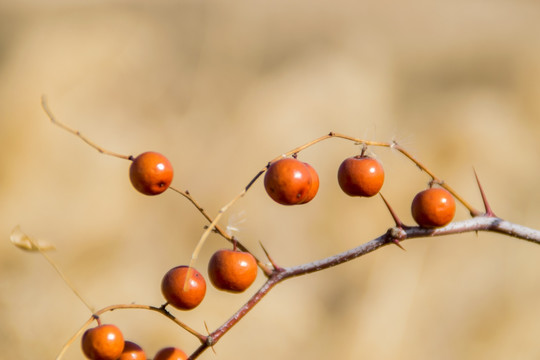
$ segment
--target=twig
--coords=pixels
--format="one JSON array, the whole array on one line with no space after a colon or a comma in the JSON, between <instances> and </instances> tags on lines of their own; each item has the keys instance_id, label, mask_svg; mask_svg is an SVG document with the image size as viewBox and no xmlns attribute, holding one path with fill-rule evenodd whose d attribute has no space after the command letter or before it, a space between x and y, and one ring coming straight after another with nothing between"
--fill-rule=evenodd
<instances>
[{"instance_id":1,"label":"twig","mask_svg":"<svg viewBox=\"0 0 540 360\"><path fill-rule=\"evenodd\" d=\"M47 115L52 123L78 137L93 148L99 152L103 154L108 155L119 158L128 160L132 160L134 158L129 155L125 155L110 151L103 148L99 146L85 136L80 133L80 131L73 129L61 122L56 119L52 112L49 108L47 102L46 97L43 95L41 98L41 104L44 111Z\"/></svg>"}]
</instances>

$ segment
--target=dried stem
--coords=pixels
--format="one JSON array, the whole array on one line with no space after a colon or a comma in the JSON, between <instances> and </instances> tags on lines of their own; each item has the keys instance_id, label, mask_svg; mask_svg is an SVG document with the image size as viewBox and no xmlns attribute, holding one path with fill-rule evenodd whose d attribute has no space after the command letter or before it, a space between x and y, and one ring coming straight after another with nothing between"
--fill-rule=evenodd
<instances>
[{"instance_id":1,"label":"dried stem","mask_svg":"<svg viewBox=\"0 0 540 360\"><path fill-rule=\"evenodd\" d=\"M415 158L407 151L395 142L391 143L391 147L397 150L405 156L414 163L415 163L418 168L425 172L431 177L432 181L438 183L442 187L449 191L456 199L468 209L470 213L476 215L481 213L476 209L463 198L452 188L442 180L439 178L421 163Z\"/></svg>"},{"instance_id":2,"label":"dried stem","mask_svg":"<svg viewBox=\"0 0 540 360\"><path fill-rule=\"evenodd\" d=\"M49 257L46 253L46 252L39 250L40 253L56 271L65 283L72 291L83 304L92 312L94 311L93 307L86 301L66 275L63 272L53 259Z\"/></svg>"},{"instance_id":3,"label":"dried stem","mask_svg":"<svg viewBox=\"0 0 540 360\"><path fill-rule=\"evenodd\" d=\"M235 238L230 235L220 226L216 223L213 228L218 233L224 238L230 242L242 251L251 253L254 257L258 265L264 273L268 276L270 275L272 271L266 264L261 261L239 241ZM170 189L183 196L197 208L197 209L210 223L207 230L212 229L211 225L213 221L206 211L191 195L188 191L182 191L170 185Z\"/></svg>"},{"instance_id":4,"label":"dried stem","mask_svg":"<svg viewBox=\"0 0 540 360\"><path fill-rule=\"evenodd\" d=\"M52 123L69 132L73 134L78 137L93 148L99 152L103 154L113 156L119 158L128 160L132 160L134 158L129 155L125 155L113 152L105 149L99 146L80 133L80 131L73 129L68 126L57 120L48 106L47 101L45 96L42 96L41 100L41 104L44 111L47 115Z\"/></svg>"}]
</instances>

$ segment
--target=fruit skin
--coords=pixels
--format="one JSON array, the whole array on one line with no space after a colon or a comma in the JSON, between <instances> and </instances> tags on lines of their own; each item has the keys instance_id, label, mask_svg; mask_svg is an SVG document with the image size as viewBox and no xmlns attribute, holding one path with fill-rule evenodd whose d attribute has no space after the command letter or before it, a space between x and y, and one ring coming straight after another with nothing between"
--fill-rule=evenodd
<instances>
[{"instance_id":1,"label":"fruit skin","mask_svg":"<svg viewBox=\"0 0 540 360\"><path fill-rule=\"evenodd\" d=\"M185 352L178 348L172 347L168 347L162 349L157 352L153 359L154 360L187 360L188 356Z\"/></svg>"},{"instance_id":2,"label":"fruit skin","mask_svg":"<svg viewBox=\"0 0 540 360\"><path fill-rule=\"evenodd\" d=\"M122 353L124 346L124 340L123 335L119 329L115 325L107 324L103 324L87 330L82 337L81 343L83 352L88 359L95 360L116 360Z\"/></svg>"},{"instance_id":3,"label":"fruit skin","mask_svg":"<svg viewBox=\"0 0 540 360\"><path fill-rule=\"evenodd\" d=\"M292 205L301 204L307 197L312 184L312 177L308 168L303 162L293 158L285 158L272 163L266 172L264 180L264 186L269 196L275 201L283 205Z\"/></svg>"},{"instance_id":4,"label":"fruit skin","mask_svg":"<svg viewBox=\"0 0 540 360\"><path fill-rule=\"evenodd\" d=\"M190 310L198 306L204 298L206 291L206 282L203 276L195 269L191 268L190 280L188 283L187 288L184 292L184 286L187 275L190 268L187 266L177 266L168 271L162 279L161 287L162 293L169 304L180 310Z\"/></svg>"},{"instance_id":5,"label":"fruit skin","mask_svg":"<svg viewBox=\"0 0 540 360\"><path fill-rule=\"evenodd\" d=\"M249 253L227 249L221 249L214 253L209 262L208 267L208 275L213 285L218 289L235 293L239 293L244 291L253 283L256 278L258 269L255 258Z\"/></svg>"},{"instance_id":6,"label":"fruit skin","mask_svg":"<svg viewBox=\"0 0 540 360\"><path fill-rule=\"evenodd\" d=\"M345 159L341 164L338 170L338 182L341 188L347 195L352 196L372 197L378 193L382 187L384 182L384 170L381 164L375 159L365 156L356 156Z\"/></svg>"},{"instance_id":7,"label":"fruit skin","mask_svg":"<svg viewBox=\"0 0 540 360\"><path fill-rule=\"evenodd\" d=\"M451 222L454 216L456 206L452 195L446 189L440 188L431 188L426 190L419 192L412 201L411 210L413 218L421 227L428 228L441 227L446 225Z\"/></svg>"},{"instance_id":8,"label":"fruit skin","mask_svg":"<svg viewBox=\"0 0 540 360\"><path fill-rule=\"evenodd\" d=\"M125 341L124 349L123 349L122 353L118 359L116 360L147 360L146 355L142 348L138 345L137 344L130 341Z\"/></svg>"},{"instance_id":9,"label":"fruit skin","mask_svg":"<svg viewBox=\"0 0 540 360\"><path fill-rule=\"evenodd\" d=\"M319 187L319 178L317 173L313 167L309 164L307 163L303 163L308 169L310 173L312 182L310 187L308 193L304 199L300 204L304 204L310 202L316 195L318 191Z\"/></svg>"},{"instance_id":10,"label":"fruit skin","mask_svg":"<svg viewBox=\"0 0 540 360\"><path fill-rule=\"evenodd\" d=\"M156 195L165 191L171 184L173 177L173 169L171 164L167 158L161 154L156 152L145 152L133 159L129 172L131 182L135 189L146 195Z\"/></svg>"}]
</instances>

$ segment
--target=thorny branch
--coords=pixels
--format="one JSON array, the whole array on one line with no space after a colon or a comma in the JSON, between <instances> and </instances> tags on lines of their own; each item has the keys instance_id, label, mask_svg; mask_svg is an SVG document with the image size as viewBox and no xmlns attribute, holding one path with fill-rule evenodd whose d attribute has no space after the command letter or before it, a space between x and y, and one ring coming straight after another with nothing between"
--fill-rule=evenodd
<instances>
[{"instance_id":1,"label":"thorny branch","mask_svg":"<svg viewBox=\"0 0 540 360\"><path fill-rule=\"evenodd\" d=\"M448 185L397 143L375 142L356 138L334 132L330 132L271 160L260 170L236 196L220 209L217 215L212 218L188 192L171 187L172 190L182 195L195 206L210 224L203 233L193 253L191 263L195 260L205 240L211 231L215 231L229 241L235 243L243 251L249 251L233 237L226 233L218 224L224 213L235 203L245 195L250 188L265 172L272 163L289 156L295 156L300 152L322 141L333 138L339 138L355 142L364 146L377 146L395 149L428 175L431 180L447 190L464 206L469 210L472 218L464 221L453 222L441 228L429 229L418 227L411 227L403 225L382 195L381 196L394 220L396 225L380 236L357 247L323 259L295 266L282 268L276 264L263 247L265 253L270 261L271 266L256 260L267 277L267 281L254 293L250 299L225 322L207 336L202 335L181 322L165 309L165 305L160 307L133 304L109 306L97 311L66 344L56 359L60 359L67 348L84 330L93 320L98 319L100 314L119 309L141 309L155 311L172 320L199 339L201 344L188 359L195 359L206 350L214 345L270 292L280 282L296 277L324 270L358 258L389 244L396 244L401 247L400 243L406 240L418 238L428 238L460 233L484 231L498 233L524 240L540 245L540 231L506 221L495 216L487 201L486 197L476 175L486 212L477 210ZM75 135L101 153L133 161L132 157L105 150L84 136L79 132L58 121L48 107L45 97L42 97L42 107L52 123Z\"/></svg>"},{"instance_id":2,"label":"thorny branch","mask_svg":"<svg viewBox=\"0 0 540 360\"><path fill-rule=\"evenodd\" d=\"M345 263L372 252L384 246L392 244L395 239L400 242L410 239L442 236L452 234L481 231L495 232L532 242L540 245L540 231L506 221L499 218L486 216L479 216L465 221L451 223L444 227L435 229L428 229L417 227L400 228L396 227L390 229L384 234L359 246L341 253L319 260L291 267L280 268L273 273L264 284L243 306L224 323L209 335L207 341L199 346L191 355L189 359L195 359L206 350L209 346L213 345L247 314L274 286L285 280L323 270Z\"/></svg>"}]
</instances>

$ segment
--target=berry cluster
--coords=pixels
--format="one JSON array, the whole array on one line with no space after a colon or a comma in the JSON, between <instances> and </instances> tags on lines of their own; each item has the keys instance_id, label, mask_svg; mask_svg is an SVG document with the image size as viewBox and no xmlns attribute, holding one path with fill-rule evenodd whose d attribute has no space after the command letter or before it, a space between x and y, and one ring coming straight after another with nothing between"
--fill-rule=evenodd
<instances>
[{"instance_id":1,"label":"berry cluster","mask_svg":"<svg viewBox=\"0 0 540 360\"><path fill-rule=\"evenodd\" d=\"M291 158L283 158L269 164L264 179L264 187L271 199L282 205L295 205L306 204L315 198L319 188L319 177L312 165L299 161L295 156ZM213 286L219 290L235 293L243 292L255 281L257 274L257 262L251 253L237 250L235 245L233 249L222 249L215 252L208 262L208 275ZM338 184L345 194L355 197L372 197L379 193L384 183L385 175L383 167L379 161L364 154L364 149L361 155L346 158L340 165L337 172ZM125 340L117 326L106 324L87 330L82 339L82 351L89 360L104 360L145 359L145 352L136 344ZM190 310L196 308L204 299L206 292L206 281L201 273L194 268L186 265L182 265L171 268L162 278L161 291L167 304L179 310ZM129 174L131 182L136 190L146 195L156 195L162 193L170 186L173 176L172 165L166 157L156 152L145 152L132 159ZM441 227L449 223L453 218L455 210L455 202L451 194L443 188L430 187L416 195L412 202L411 210L414 220L423 228ZM173 360L188 359L182 350L172 347L162 348L154 357L154 360Z\"/></svg>"},{"instance_id":2,"label":"berry cluster","mask_svg":"<svg viewBox=\"0 0 540 360\"><path fill-rule=\"evenodd\" d=\"M283 158L269 165L264 180L264 186L269 196L278 203L285 205L293 205L304 204L312 200L317 193L319 186L319 177L312 166L295 158ZM366 197L372 197L379 193L383 185L385 177L384 170L380 162L373 158L363 154L347 158L339 166L337 176L339 185L343 192L349 196ZM451 194L446 189L430 187L416 195L412 202L411 209L414 220L422 227L427 228L442 227L451 222L455 213L455 202Z\"/></svg>"},{"instance_id":3,"label":"berry cluster","mask_svg":"<svg viewBox=\"0 0 540 360\"><path fill-rule=\"evenodd\" d=\"M211 258L208 265L208 274L213 285L219 290L237 293L243 292L255 281L257 274L257 264L253 256L249 253L236 250L220 249ZM92 360L133 360L146 359L145 353L137 344L124 340L122 333L115 325L105 324L97 326L86 331L82 338L82 349L85 356ZM164 275L161 285L162 293L168 304L179 310L191 310L198 306L203 300L206 293L206 282L202 274L195 269L187 266L178 266L171 269ZM187 356L180 348L168 347L162 349L154 356L153 360L186 360Z\"/></svg>"},{"instance_id":4,"label":"berry cluster","mask_svg":"<svg viewBox=\"0 0 540 360\"><path fill-rule=\"evenodd\" d=\"M208 275L214 287L220 290L235 293L243 292L255 281L257 274L257 262L251 253L237 250L235 245L234 249L223 249L216 251L209 261L208 266ZM137 344L124 340L121 331L114 325L106 324L95 327L86 331L82 338L82 349L85 356L92 360L131 360L146 359L145 353ZM161 283L161 291L166 301L165 306L169 304L179 310L190 310L196 308L204 299L206 292L206 282L202 274L195 269L186 265L182 265L171 268L164 276ZM160 153L148 151L134 158L128 157L132 161L129 171L130 182L136 190L145 195L157 195L162 193L170 186L173 176L173 168L168 159ZM162 348L154 357L154 360L178 360L187 359L187 355L182 350L172 347Z\"/></svg>"},{"instance_id":5,"label":"berry cluster","mask_svg":"<svg viewBox=\"0 0 540 360\"><path fill-rule=\"evenodd\" d=\"M93 328L89 329L83 334L82 341L82 349L84 354L88 359L97 360L146 360L147 358L143 349L135 343L130 341L125 341L122 333L115 325L107 324L101 324ZM179 348L171 347L166 347L158 351L153 358L155 360L186 360L188 357L186 353Z\"/></svg>"},{"instance_id":6,"label":"berry cluster","mask_svg":"<svg viewBox=\"0 0 540 360\"><path fill-rule=\"evenodd\" d=\"M190 195L171 186L174 172L170 161L160 153L149 151L135 157L118 154L99 147L75 130L57 121L43 100L42 105L50 120L64 129L79 137L99 152L131 161L129 176L132 186L140 193L151 196L160 194L169 188L183 195L190 200L210 223L200 240L189 265L181 265L171 268L162 278L161 291L166 302L159 308L143 305L125 305L126 308L143 308L157 311L174 320L186 330L200 339L201 345L192 355L193 359L217 342L221 336L246 314L275 284L286 279L335 266L392 242L400 246L399 241L407 238L410 227L404 226L381 195L396 223L397 232L388 231L386 235L372 241L374 246L354 249L354 257L350 254L333 256L320 261L291 268L280 268L270 257L263 247L270 264L261 263L242 245L233 237L225 233L217 223L223 213L250 188L253 183L264 173L264 187L269 197L279 204L288 206L306 204L315 198L319 189L319 176L313 166L297 159L300 151L320 141L335 137L346 139L363 144L361 154L345 158L337 169L337 181L342 191L348 196L370 198L380 193L385 180L385 174L382 164L376 159L366 154L367 146L381 146L395 148L432 177L429 188L418 193L411 202L411 213L422 234L433 234L431 229L445 226L453 220L456 206L454 196L468 209L473 217L482 215L456 194L451 188L444 184L402 148L395 143L384 143L368 142L337 133L329 133L270 162L267 167L256 175L238 196L221 209L218 215L213 219L202 209ZM180 322L166 309L169 305L178 310L187 311L196 308L206 297L207 283L203 275L193 267L193 262L210 231L216 231L233 244L233 249L220 249L211 256L207 265L207 274L212 285L219 290L232 293L242 293L256 281L259 266L267 278L266 282L238 312L219 328L207 336L198 333ZM120 330L113 324L101 324L100 314L117 307L110 307L93 314L98 326L86 330L81 340L82 351L89 360L109 360L146 359L145 351L134 342L125 340ZM176 360L189 358L185 352L175 347L165 347L154 355L153 360ZM487 216L494 216L482 192Z\"/></svg>"}]
</instances>

